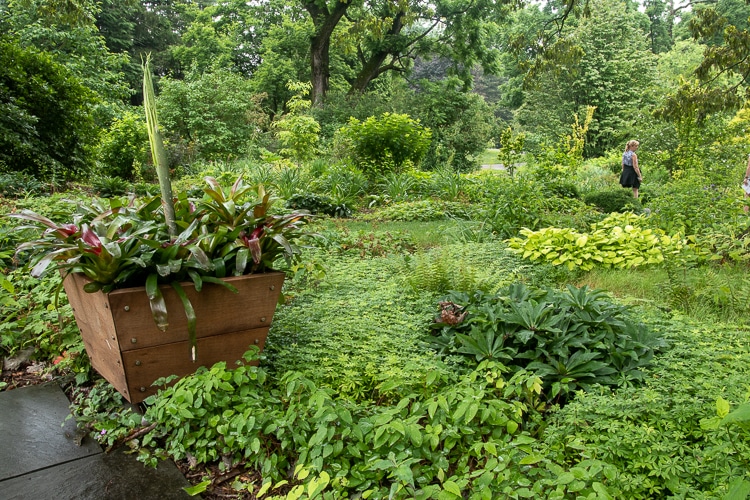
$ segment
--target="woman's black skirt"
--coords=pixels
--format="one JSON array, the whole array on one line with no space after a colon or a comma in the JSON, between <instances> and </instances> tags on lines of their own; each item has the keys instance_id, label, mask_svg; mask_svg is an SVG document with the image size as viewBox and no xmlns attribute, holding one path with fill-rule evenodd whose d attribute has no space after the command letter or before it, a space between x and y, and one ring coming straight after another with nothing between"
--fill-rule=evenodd
<instances>
[{"instance_id":1,"label":"woman's black skirt","mask_svg":"<svg viewBox=\"0 0 750 500\"><path fill-rule=\"evenodd\" d=\"M621 186L627 188L640 188L640 182L636 173L633 166L623 165L623 169L619 181Z\"/></svg>"}]
</instances>

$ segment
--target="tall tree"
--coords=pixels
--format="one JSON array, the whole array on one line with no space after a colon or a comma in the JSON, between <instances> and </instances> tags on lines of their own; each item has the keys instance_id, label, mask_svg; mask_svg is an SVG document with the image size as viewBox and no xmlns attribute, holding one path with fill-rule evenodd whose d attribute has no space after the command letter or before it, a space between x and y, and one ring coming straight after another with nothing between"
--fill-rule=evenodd
<instances>
[{"instance_id":1,"label":"tall tree","mask_svg":"<svg viewBox=\"0 0 750 500\"><path fill-rule=\"evenodd\" d=\"M114 103L127 97L127 88L119 78L123 60L108 51L94 24L97 7L93 1L51 0L47 2L26 0L11 3L0 18L0 140L0 163L5 163L5 167L27 172L46 180L80 177L91 164L90 151L97 141L99 129L109 120Z\"/></svg>"},{"instance_id":2,"label":"tall tree","mask_svg":"<svg viewBox=\"0 0 750 500\"><path fill-rule=\"evenodd\" d=\"M688 80L675 92L671 94L660 111L660 115L671 120L693 119L700 123L711 114L740 107L750 98L750 32L748 28L748 17L750 17L750 7L742 0L722 0L713 5L696 7L689 21L689 28L694 40L704 43L705 47L702 61L695 71L696 81Z\"/></svg>"},{"instance_id":3,"label":"tall tree","mask_svg":"<svg viewBox=\"0 0 750 500\"><path fill-rule=\"evenodd\" d=\"M545 130L549 140L561 135L576 113L582 120L588 106L597 107L586 136L586 156L598 155L622 141L634 124L638 108L650 105L648 98L653 79L655 59L649 48L646 33L640 29L645 17L634 8L622 12L623 4L616 0L603 0L592 4L587 13L563 31L561 41L568 50L564 57L556 60L556 65L538 66L533 81L528 83L524 104L518 112L518 120L529 129Z\"/></svg>"},{"instance_id":4,"label":"tall tree","mask_svg":"<svg viewBox=\"0 0 750 500\"><path fill-rule=\"evenodd\" d=\"M498 25L506 20L514 2L507 0L481 0L461 3L447 0L399 2L372 0L361 9L351 8L347 14L351 24L348 30L359 64L356 76L351 82L351 92L363 92L371 81L387 71L407 72L416 57L436 55L451 62L451 72L469 82L471 78L471 71L478 63L485 71L496 72L500 52L495 44L498 34Z\"/></svg>"},{"instance_id":5,"label":"tall tree","mask_svg":"<svg viewBox=\"0 0 750 500\"><path fill-rule=\"evenodd\" d=\"M312 21L315 30L310 41L310 59L313 103L320 103L329 89L331 74L330 57L333 48L350 57L353 76L346 76L352 93L362 93L376 77L388 72L406 72L417 56L442 56L453 62L453 73L463 77L468 83L472 67L478 63L491 72L496 69L499 52L493 45L497 35L497 25L507 18L512 7L517 3L513 0L477 0L470 2L457 2L453 0L375 0L346 2L339 0L300 0Z\"/></svg>"},{"instance_id":6,"label":"tall tree","mask_svg":"<svg viewBox=\"0 0 750 500\"><path fill-rule=\"evenodd\" d=\"M314 105L320 104L324 99L329 87L330 77L330 56L331 38L335 29L347 11L355 3L342 0L331 0L330 4L324 0L301 0L303 8L307 11L311 18L315 29L310 39L311 92L311 100Z\"/></svg>"},{"instance_id":7,"label":"tall tree","mask_svg":"<svg viewBox=\"0 0 750 500\"><path fill-rule=\"evenodd\" d=\"M664 0L646 0L644 3L645 13L648 17L650 22L649 29L649 38L652 52L657 53L661 53L669 50L673 44L672 38L674 19L674 15L670 9L668 3Z\"/></svg>"}]
</instances>

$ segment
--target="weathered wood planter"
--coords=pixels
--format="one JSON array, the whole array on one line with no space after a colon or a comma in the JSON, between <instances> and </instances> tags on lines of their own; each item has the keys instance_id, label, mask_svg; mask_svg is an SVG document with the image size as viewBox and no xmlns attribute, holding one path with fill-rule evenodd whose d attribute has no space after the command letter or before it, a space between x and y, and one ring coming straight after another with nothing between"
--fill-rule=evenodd
<instances>
[{"instance_id":1,"label":"weathered wood planter","mask_svg":"<svg viewBox=\"0 0 750 500\"><path fill-rule=\"evenodd\" d=\"M69 275L63 283L93 368L108 381L131 403L140 402L159 389L151 385L157 378L175 375L181 377L193 373L200 366L209 366L223 360L231 367L253 344L263 349L285 276L281 271L226 278L240 293L235 293L219 285L205 283L201 291L197 293L191 283L183 283L184 288L194 308L197 320L197 360L192 362L187 323L182 303L169 285L161 287L169 315L169 325L166 332L159 330L154 322L145 289L141 287L116 290L109 293L87 293L82 290L86 279L83 275Z\"/></svg>"}]
</instances>

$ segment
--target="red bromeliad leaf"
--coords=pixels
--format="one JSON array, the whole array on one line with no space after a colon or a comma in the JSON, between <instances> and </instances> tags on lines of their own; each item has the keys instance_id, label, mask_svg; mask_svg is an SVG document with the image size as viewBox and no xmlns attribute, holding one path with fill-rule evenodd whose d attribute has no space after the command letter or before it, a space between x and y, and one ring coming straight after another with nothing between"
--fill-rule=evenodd
<instances>
[{"instance_id":1,"label":"red bromeliad leaf","mask_svg":"<svg viewBox=\"0 0 750 500\"><path fill-rule=\"evenodd\" d=\"M64 224L60 226L56 230L60 235L61 237L66 238L71 236L79 231L79 228L74 224Z\"/></svg>"},{"instance_id":2,"label":"red bromeliad leaf","mask_svg":"<svg viewBox=\"0 0 750 500\"><path fill-rule=\"evenodd\" d=\"M102 244L100 240L96 234L90 229L88 225L84 225L82 231L81 240L89 246L95 254L99 255L102 250Z\"/></svg>"},{"instance_id":3,"label":"red bromeliad leaf","mask_svg":"<svg viewBox=\"0 0 750 500\"><path fill-rule=\"evenodd\" d=\"M260 241L257 237L252 239L248 240L248 247L250 250L253 260L256 265L260 263L262 251L261 250Z\"/></svg>"}]
</instances>

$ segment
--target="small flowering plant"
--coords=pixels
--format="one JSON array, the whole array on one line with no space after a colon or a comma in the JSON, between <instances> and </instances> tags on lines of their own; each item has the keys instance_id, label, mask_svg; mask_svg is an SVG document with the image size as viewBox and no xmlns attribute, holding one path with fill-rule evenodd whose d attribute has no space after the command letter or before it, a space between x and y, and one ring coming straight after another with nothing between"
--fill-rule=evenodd
<instances>
[{"instance_id":1,"label":"small flowering plant","mask_svg":"<svg viewBox=\"0 0 750 500\"><path fill-rule=\"evenodd\" d=\"M214 179L208 176L203 198L191 199L184 193L179 193L173 203L176 231L170 231L165 216L161 198L94 200L89 204L79 206L71 224L57 224L48 218L30 211L22 211L8 216L26 221L19 229L34 228L41 230L39 238L18 245L17 253L29 252L33 276L38 277L52 270L61 272L64 277L71 273L82 273L89 279L83 290L90 292L145 285L155 322L164 331L167 326L167 311L159 285L168 283L174 288L184 305L192 340L194 336L195 318L181 282L192 282L198 292L206 281L235 289L221 278L271 271L276 260L283 257L289 265L299 257L298 239L308 234L303 230L309 214L302 212L275 214L270 211L275 201L262 185L252 186L244 183L241 177L226 191Z\"/></svg>"}]
</instances>

